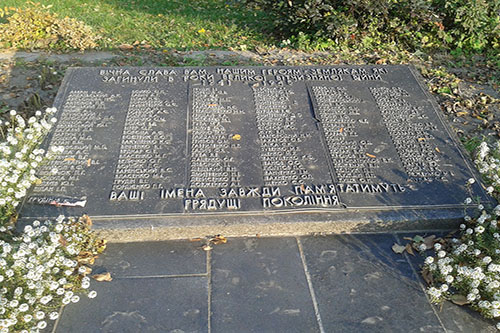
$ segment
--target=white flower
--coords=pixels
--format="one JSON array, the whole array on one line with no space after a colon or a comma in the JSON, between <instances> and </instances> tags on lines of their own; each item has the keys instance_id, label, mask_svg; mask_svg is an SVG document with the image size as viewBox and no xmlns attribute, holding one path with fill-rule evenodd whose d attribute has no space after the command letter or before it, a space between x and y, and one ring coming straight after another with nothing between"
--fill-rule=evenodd
<instances>
[{"instance_id":1,"label":"white flower","mask_svg":"<svg viewBox=\"0 0 500 333\"><path fill-rule=\"evenodd\" d=\"M469 184L474 184L475 182L474 178L469 178L468 181Z\"/></svg>"},{"instance_id":2,"label":"white flower","mask_svg":"<svg viewBox=\"0 0 500 333\"><path fill-rule=\"evenodd\" d=\"M469 204L472 203L472 199L469 197L467 198L466 198L464 202L465 204Z\"/></svg>"},{"instance_id":3,"label":"white flower","mask_svg":"<svg viewBox=\"0 0 500 333\"><path fill-rule=\"evenodd\" d=\"M49 319L52 320L56 320L59 316L58 312L51 312L49 315Z\"/></svg>"},{"instance_id":4,"label":"white flower","mask_svg":"<svg viewBox=\"0 0 500 333\"><path fill-rule=\"evenodd\" d=\"M94 291L90 291L88 295L88 298L95 298L97 296L97 292L93 290Z\"/></svg>"},{"instance_id":5,"label":"white flower","mask_svg":"<svg viewBox=\"0 0 500 333\"><path fill-rule=\"evenodd\" d=\"M430 264L434 262L434 258L430 256L428 256L425 260L425 264L429 265Z\"/></svg>"},{"instance_id":6,"label":"white flower","mask_svg":"<svg viewBox=\"0 0 500 333\"><path fill-rule=\"evenodd\" d=\"M451 275L447 275L445 279L447 283L451 284L454 280L454 277Z\"/></svg>"},{"instance_id":7,"label":"white flower","mask_svg":"<svg viewBox=\"0 0 500 333\"><path fill-rule=\"evenodd\" d=\"M45 313L42 311L37 311L35 314L35 318L39 320L43 319L44 317L45 319Z\"/></svg>"},{"instance_id":8,"label":"white flower","mask_svg":"<svg viewBox=\"0 0 500 333\"><path fill-rule=\"evenodd\" d=\"M38 321L37 328L40 329L44 329L47 325L48 324L44 321L40 321L39 323Z\"/></svg>"}]
</instances>

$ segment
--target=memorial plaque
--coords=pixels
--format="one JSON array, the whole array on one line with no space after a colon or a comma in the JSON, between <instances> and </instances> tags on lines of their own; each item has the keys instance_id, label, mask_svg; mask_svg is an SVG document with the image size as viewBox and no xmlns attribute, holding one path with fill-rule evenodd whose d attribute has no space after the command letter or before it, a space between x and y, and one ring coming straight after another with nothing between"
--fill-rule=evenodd
<instances>
[{"instance_id":1,"label":"memorial plaque","mask_svg":"<svg viewBox=\"0 0 500 333\"><path fill-rule=\"evenodd\" d=\"M294 220L295 214L315 214L315 221L332 221L346 213L393 211L412 211L424 217L439 211L462 209L464 198L470 196L464 185L474 174L440 116L440 112L413 69L405 66L332 66L328 67L89 68L73 68L68 70L55 102L59 120L49 139L49 145L64 146L65 150L40 171L44 181L34 188L23 209L23 216L36 217L88 213L97 221L128 221L143 218L160 223L180 217L191 217L187 223L193 224L211 215L223 216L227 222L258 221L260 217ZM484 195L477 183L473 187L474 195ZM49 172L54 167L60 171L55 176Z\"/></svg>"}]
</instances>

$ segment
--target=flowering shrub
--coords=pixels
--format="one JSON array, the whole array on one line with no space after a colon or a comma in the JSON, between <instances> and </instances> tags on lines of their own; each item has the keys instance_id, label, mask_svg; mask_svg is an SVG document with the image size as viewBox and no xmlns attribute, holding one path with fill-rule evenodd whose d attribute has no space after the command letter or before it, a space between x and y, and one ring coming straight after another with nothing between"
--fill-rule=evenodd
<instances>
[{"instance_id":1,"label":"flowering shrub","mask_svg":"<svg viewBox=\"0 0 500 333\"><path fill-rule=\"evenodd\" d=\"M480 203L478 207L479 213L475 218L466 215L460 227L459 235L455 238L447 239L441 239L433 245L437 256L427 256L423 269L423 277L432 285L426 290L433 303L440 303L447 298L457 304L463 305L468 304L487 318L500 319L500 204L488 212ZM500 141L493 147L482 141L477 153L475 162L485 181L491 185L486 188L487 193L497 196L500 192ZM465 204L471 204L473 200L467 197ZM500 331L500 320L496 326ZM472 178L468 184L475 183Z\"/></svg>"},{"instance_id":2,"label":"flowering shrub","mask_svg":"<svg viewBox=\"0 0 500 333\"><path fill-rule=\"evenodd\" d=\"M32 184L41 181L36 176L36 168L54 154L62 151L63 147L54 147L48 152L38 147L57 119L52 115L56 112L56 108L48 108L44 113L37 111L34 117L29 118L27 122L19 115L14 110L10 111L10 121L4 123L0 122L1 133L5 141L0 143L0 226L5 226L14 220L16 215L16 208L24 197Z\"/></svg>"},{"instance_id":3,"label":"flowering shrub","mask_svg":"<svg viewBox=\"0 0 500 333\"><path fill-rule=\"evenodd\" d=\"M500 141L497 141L496 144L489 144L484 140L480 145L476 155L475 163L483 177L486 182L491 185L485 189L490 193L495 193L496 197L500 192Z\"/></svg>"},{"instance_id":4,"label":"flowering shrub","mask_svg":"<svg viewBox=\"0 0 500 333\"><path fill-rule=\"evenodd\" d=\"M60 305L78 302L80 298L77 293L88 290L91 280L87 276L91 271L90 267L97 255L105 249L105 241L96 239L95 235L90 231L91 219L85 215L79 219L59 217L54 221L47 220L42 224L38 221L34 221L32 226L26 226L23 233L16 233L14 223L16 219L16 208L26 195L28 190L33 184L41 181L36 175L36 168L49 159L55 154L62 151L62 147L54 147L48 152L38 147L57 119L52 116L57 109L49 108L44 113L37 111L34 117L29 118L27 122L14 111L10 111L10 121L0 123L0 133L5 141L0 142L0 320L0 333L11 332L37 332L47 327L47 320L57 320ZM90 291L87 296L91 298L96 297L96 291Z\"/></svg>"},{"instance_id":5,"label":"flowering shrub","mask_svg":"<svg viewBox=\"0 0 500 333\"><path fill-rule=\"evenodd\" d=\"M0 332L30 332L45 328L48 320L56 320L58 316L58 309L61 304L77 303L80 298L77 293L88 289L90 285L90 278L86 276L92 271L87 265L92 264L96 255L104 250L105 242L96 240L90 230L85 218L77 220L65 218L61 216L54 221L46 221L42 224L36 220L32 226L26 226L23 233L14 236L5 226L0 228L1 233L5 233L0 241ZM86 295L91 298L96 296L96 291L91 291Z\"/></svg>"}]
</instances>

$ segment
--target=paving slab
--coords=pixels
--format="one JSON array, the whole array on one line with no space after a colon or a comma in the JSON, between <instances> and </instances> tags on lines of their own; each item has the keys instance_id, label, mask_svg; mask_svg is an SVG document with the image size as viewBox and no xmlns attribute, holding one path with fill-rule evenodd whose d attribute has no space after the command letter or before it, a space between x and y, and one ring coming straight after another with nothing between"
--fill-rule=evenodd
<instances>
[{"instance_id":1,"label":"paving slab","mask_svg":"<svg viewBox=\"0 0 500 333\"><path fill-rule=\"evenodd\" d=\"M207 259L207 274L195 272L203 272L200 257L193 253L193 244L189 242L170 241L138 244L110 244L110 251L101 257L97 268L112 268L113 281L100 283L92 280L90 288L98 291L98 297L90 301L84 295L79 303L66 306L54 332L305 332L495 332L494 323L484 319L470 309L445 302L442 308L433 306L428 302L418 270L424 257L395 254L391 248L394 243L414 234L366 234L287 238L229 238L227 244L215 245L209 253L198 249ZM182 259L185 264L185 270L176 266ZM170 264L175 270L162 269ZM123 265L125 252L127 265Z\"/></svg>"},{"instance_id":2,"label":"paving slab","mask_svg":"<svg viewBox=\"0 0 500 333\"><path fill-rule=\"evenodd\" d=\"M211 310L212 314L211 325L213 332L318 332L319 328L295 238L247 238L245 239L232 239L225 245L215 247L212 254L211 277L212 275Z\"/></svg>"},{"instance_id":3,"label":"paving slab","mask_svg":"<svg viewBox=\"0 0 500 333\"><path fill-rule=\"evenodd\" d=\"M172 241L170 242L144 242L122 243L109 243L105 252L96 262L94 270L104 270L110 272L114 277L155 276L166 276L192 274L206 274L206 254L200 247L200 242Z\"/></svg>"},{"instance_id":4,"label":"paving slab","mask_svg":"<svg viewBox=\"0 0 500 333\"><path fill-rule=\"evenodd\" d=\"M444 330L426 297L410 265L403 256L395 254L391 248L395 241L394 237L388 234L376 235L345 235L322 237L308 237L300 238L317 300L321 317L325 332L402 332L443 332Z\"/></svg>"},{"instance_id":5,"label":"paving slab","mask_svg":"<svg viewBox=\"0 0 500 333\"><path fill-rule=\"evenodd\" d=\"M56 328L56 332L64 333L77 332L115 332L119 333L156 332L206 332L208 319L207 308L207 279L203 277L184 277L180 278L115 279L110 282L93 282L91 288L97 291L98 295L95 299L90 300L84 296L78 304L71 304L65 307L61 319Z\"/></svg>"}]
</instances>

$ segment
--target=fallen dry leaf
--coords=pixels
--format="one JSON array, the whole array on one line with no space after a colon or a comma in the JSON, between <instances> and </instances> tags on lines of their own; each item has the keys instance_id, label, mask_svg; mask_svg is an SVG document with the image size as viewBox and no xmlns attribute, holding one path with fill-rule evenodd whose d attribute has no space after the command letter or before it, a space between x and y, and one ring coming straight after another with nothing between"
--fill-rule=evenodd
<instances>
[{"instance_id":1,"label":"fallen dry leaf","mask_svg":"<svg viewBox=\"0 0 500 333\"><path fill-rule=\"evenodd\" d=\"M92 222L91 218L86 214L84 214L80 219L82 223L84 223L86 226L91 227L93 225Z\"/></svg>"},{"instance_id":2,"label":"fallen dry leaf","mask_svg":"<svg viewBox=\"0 0 500 333\"><path fill-rule=\"evenodd\" d=\"M119 49L123 51L131 50L135 47L129 44L122 44L118 46Z\"/></svg>"},{"instance_id":3,"label":"fallen dry leaf","mask_svg":"<svg viewBox=\"0 0 500 333\"><path fill-rule=\"evenodd\" d=\"M216 236L210 239L210 242L215 245L223 244L227 243L227 239L224 236L220 235L216 235Z\"/></svg>"},{"instance_id":4,"label":"fallen dry leaf","mask_svg":"<svg viewBox=\"0 0 500 333\"><path fill-rule=\"evenodd\" d=\"M422 276L424 280L425 280L428 285L432 285L433 283L433 278L432 274L427 267L422 270Z\"/></svg>"},{"instance_id":5,"label":"fallen dry leaf","mask_svg":"<svg viewBox=\"0 0 500 333\"><path fill-rule=\"evenodd\" d=\"M414 256L415 256L414 251L413 253L413 249L410 243L408 243L407 245L406 243L405 249L408 253Z\"/></svg>"},{"instance_id":6,"label":"fallen dry leaf","mask_svg":"<svg viewBox=\"0 0 500 333\"><path fill-rule=\"evenodd\" d=\"M81 266L81 267L85 267L85 272L81 274L84 276L85 276L91 273L92 271L93 270L89 267L85 266Z\"/></svg>"},{"instance_id":7,"label":"fallen dry leaf","mask_svg":"<svg viewBox=\"0 0 500 333\"><path fill-rule=\"evenodd\" d=\"M394 243L393 247L392 245L392 250L396 253L401 254L405 251L406 247L398 244L396 243Z\"/></svg>"},{"instance_id":8,"label":"fallen dry leaf","mask_svg":"<svg viewBox=\"0 0 500 333\"><path fill-rule=\"evenodd\" d=\"M91 252L89 251L81 251L77 257L77 261L82 264L86 264L93 265L95 261L96 256Z\"/></svg>"},{"instance_id":9,"label":"fallen dry leaf","mask_svg":"<svg viewBox=\"0 0 500 333\"><path fill-rule=\"evenodd\" d=\"M61 235L60 236L59 243L64 247L66 247L67 243L66 239Z\"/></svg>"},{"instance_id":10,"label":"fallen dry leaf","mask_svg":"<svg viewBox=\"0 0 500 333\"><path fill-rule=\"evenodd\" d=\"M200 238L193 238L189 240L192 242L197 242L203 240Z\"/></svg>"},{"instance_id":11,"label":"fallen dry leaf","mask_svg":"<svg viewBox=\"0 0 500 333\"><path fill-rule=\"evenodd\" d=\"M453 294L450 299L453 303L462 306L470 303L464 295L458 294Z\"/></svg>"},{"instance_id":12,"label":"fallen dry leaf","mask_svg":"<svg viewBox=\"0 0 500 333\"><path fill-rule=\"evenodd\" d=\"M232 139L236 141L237 141L241 140L241 136L240 134L236 134L232 136Z\"/></svg>"},{"instance_id":13,"label":"fallen dry leaf","mask_svg":"<svg viewBox=\"0 0 500 333\"><path fill-rule=\"evenodd\" d=\"M428 250L433 248L436 241L436 236L434 235L432 235L425 238L424 238L423 242L426 246L427 251Z\"/></svg>"},{"instance_id":14,"label":"fallen dry leaf","mask_svg":"<svg viewBox=\"0 0 500 333\"><path fill-rule=\"evenodd\" d=\"M101 239L97 241L96 244L97 253L101 253L106 249L107 245L107 240L103 239Z\"/></svg>"},{"instance_id":15,"label":"fallen dry leaf","mask_svg":"<svg viewBox=\"0 0 500 333\"><path fill-rule=\"evenodd\" d=\"M99 282L107 282L112 281L112 278L110 273L108 272L104 272L106 273L97 274L92 276L92 278Z\"/></svg>"},{"instance_id":16,"label":"fallen dry leaf","mask_svg":"<svg viewBox=\"0 0 500 333\"><path fill-rule=\"evenodd\" d=\"M368 153L366 153L367 156L372 158L376 158L376 156Z\"/></svg>"}]
</instances>

